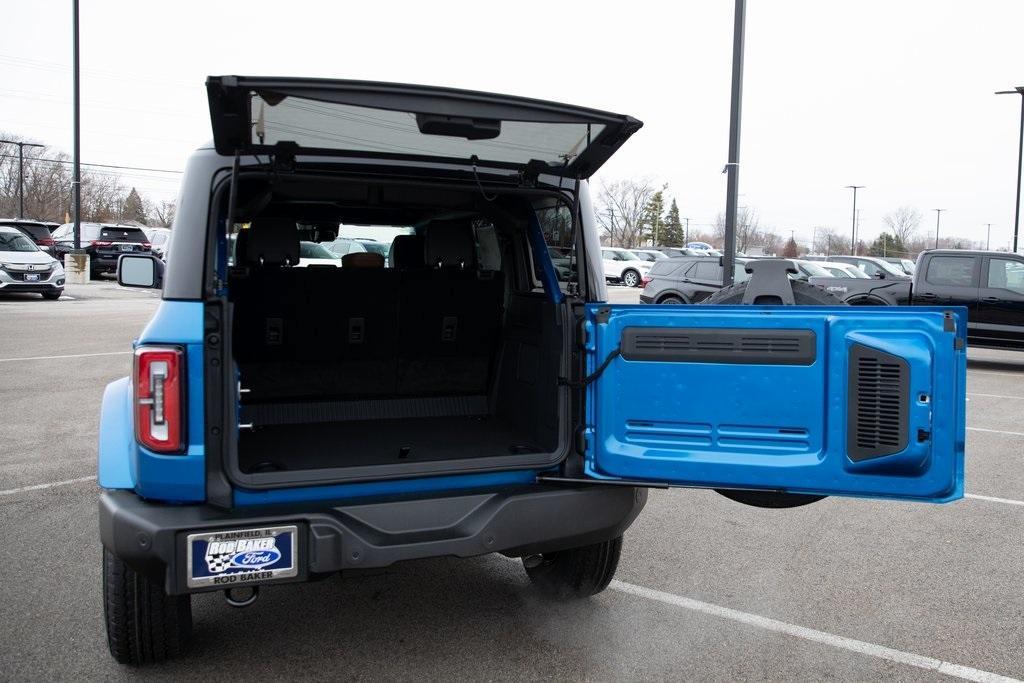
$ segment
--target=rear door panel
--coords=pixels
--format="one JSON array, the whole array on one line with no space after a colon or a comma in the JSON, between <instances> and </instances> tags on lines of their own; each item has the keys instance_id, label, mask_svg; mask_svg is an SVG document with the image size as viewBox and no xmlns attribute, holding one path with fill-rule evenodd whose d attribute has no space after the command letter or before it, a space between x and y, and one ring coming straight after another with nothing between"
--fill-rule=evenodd
<instances>
[{"instance_id":1,"label":"rear door panel","mask_svg":"<svg viewBox=\"0 0 1024 683\"><path fill-rule=\"evenodd\" d=\"M733 306L667 307L590 304L585 325L589 374L617 353L587 390L586 472L594 478L641 480L685 486L757 489L944 502L962 497L966 361L962 345L967 313L964 309L844 307L743 307Z\"/></svg>"}]
</instances>

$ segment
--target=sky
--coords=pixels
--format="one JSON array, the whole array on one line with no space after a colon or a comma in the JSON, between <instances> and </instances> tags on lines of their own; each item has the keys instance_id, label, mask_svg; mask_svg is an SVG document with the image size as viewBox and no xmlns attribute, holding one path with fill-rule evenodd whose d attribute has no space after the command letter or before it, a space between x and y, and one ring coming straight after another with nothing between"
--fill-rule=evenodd
<instances>
[{"instance_id":1,"label":"sky","mask_svg":"<svg viewBox=\"0 0 1024 683\"><path fill-rule=\"evenodd\" d=\"M82 161L180 171L190 151L211 137L204 82L208 74L278 75L379 80L451 86L549 99L634 115L646 124L595 176L594 184L644 176L665 185L693 226L707 226L724 207L734 4L728 0L647 3L557 2L336 3L332 2L141 2L85 0L81 3ZM935 234L935 208L942 208L941 233L981 240L992 223L992 248L1006 245L1012 234L1021 98L992 93L1024 84L1024 2L1017 0L942 1L938 0L748 0L739 204L755 208L763 224L808 243L816 226L851 228L851 184L867 186L857 194L862 237L880 233L884 214L906 204L925 213L922 231ZM0 129L71 151L71 0L6 3L4 39L0 44ZM122 180L154 198L174 198L180 175L135 171Z\"/></svg>"}]
</instances>

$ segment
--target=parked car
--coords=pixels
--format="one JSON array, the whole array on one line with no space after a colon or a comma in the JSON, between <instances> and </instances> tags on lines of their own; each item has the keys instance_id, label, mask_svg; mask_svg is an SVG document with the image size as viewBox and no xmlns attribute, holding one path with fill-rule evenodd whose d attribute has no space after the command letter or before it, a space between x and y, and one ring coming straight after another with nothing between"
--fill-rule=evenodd
<instances>
[{"instance_id":1,"label":"parked car","mask_svg":"<svg viewBox=\"0 0 1024 683\"><path fill-rule=\"evenodd\" d=\"M811 278L811 283L822 287L850 304L864 305L964 306L968 311L967 338L972 346L1024 350L1024 256L1002 252L957 250L928 250L919 254L913 280L897 279Z\"/></svg>"},{"instance_id":2,"label":"parked car","mask_svg":"<svg viewBox=\"0 0 1024 683\"><path fill-rule=\"evenodd\" d=\"M887 280L909 281L911 277L905 273L903 269L879 257L861 256L837 255L829 258L835 262L847 263L858 267L867 275L872 278Z\"/></svg>"},{"instance_id":3,"label":"parked car","mask_svg":"<svg viewBox=\"0 0 1024 683\"><path fill-rule=\"evenodd\" d=\"M816 264L828 271L831 276L836 277L846 277L858 279L870 279L870 277L861 269L851 264L831 261L815 261Z\"/></svg>"},{"instance_id":4,"label":"parked car","mask_svg":"<svg viewBox=\"0 0 1024 683\"><path fill-rule=\"evenodd\" d=\"M722 288L723 267L719 257L702 256L669 259L656 262L644 281L644 289L640 296L640 302L648 304L692 304L701 302ZM734 282L739 283L748 280L748 275L744 268L745 258L736 260L734 275Z\"/></svg>"},{"instance_id":5,"label":"parked car","mask_svg":"<svg viewBox=\"0 0 1024 683\"><path fill-rule=\"evenodd\" d=\"M323 246L340 258L350 253L359 253L368 251L366 243L360 241L355 239L342 238L338 238L330 242L322 242Z\"/></svg>"},{"instance_id":6,"label":"parked car","mask_svg":"<svg viewBox=\"0 0 1024 683\"><path fill-rule=\"evenodd\" d=\"M652 250L657 251L670 258L674 258L684 256L703 256L708 254L705 250L686 247L674 247L661 246L657 247L651 247Z\"/></svg>"},{"instance_id":7,"label":"parked car","mask_svg":"<svg viewBox=\"0 0 1024 683\"><path fill-rule=\"evenodd\" d=\"M356 241L360 242L366 251L379 254L387 260L391 245L391 243L380 242L378 240L366 238L356 238Z\"/></svg>"},{"instance_id":8,"label":"parked car","mask_svg":"<svg viewBox=\"0 0 1024 683\"><path fill-rule=\"evenodd\" d=\"M832 277L833 275L830 271L822 267L821 264L801 259L789 259L797 268L797 274L790 277L805 281L812 277Z\"/></svg>"},{"instance_id":9,"label":"parked car","mask_svg":"<svg viewBox=\"0 0 1024 683\"><path fill-rule=\"evenodd\" d=\"M664 253L653 249L631 249L630 251L642 260L651 263L657 260L668 258Z\"/></svg>"},{"instance_id":10,"label":"parked car","mask_svg":"<svg viewBox=\"0 0 1024 683\"><path fill-rule=\"evenodd\" d=\"M306 267L312 265L324 265L328 266L341 267L342 263L342 256L330 250L323 244L310 241L300 241L299 246L299 260L295 265L299 267Z\"/></svg>"},{"instance_id":11,"label":"parked car","mask_svg":"<svg viewBox=\"0 0 1024 683\"><path fill-rule=\"evenodd\" d=\"M305 581L422 558L501 554L519 559L532 584L555 598L581 598L603 591L614 577L626 531L641 512L649 486L713 487L741 503L773 507L809 504L831 494L935 502L962 498L966 363L959 309L909 311L847 307L646 306L610 303L588 179L642 124L632 117L512 96L384 83L228 76L207 80L214 145L197 150L184 168L173 256L166 265L161 305L133 345L133 374L107 385L99 418L99 533L103 548L103 611L111 654L120 662L143 664L175 656L186 646L191 624L191 593L219 591L235 606L246 606L275 584ZM417 227L392 243L392 269L364 253L357 268L293 268L300 251L298 224L312 215L341 223ZM161 261L147 253L122 254L117 278L125 286L153 287ZM237 224L250 223L242 267L229 268L222 240ZM547 245L576 249L573 282L559 282ZM257 137L244 122L259 118L266 130ZM281 153L288 154L288 173L278 171ZM233 197L266 197L268 201L230 202Z\"/></svg>"},{"instance_id":12,"label":"parked car","mask_svg":"<svg viewBox=\"0 0 1024 683\"><path fill-rule=\"evenodd\" d=\"M912 276L915 274L915 263L912 259L904 258L888 257L883 260L895 265L907 275Z\"/></svg>"},{"instance_id":13,"label":"parked car","mask_svg":"<svg viewBox=\"0 0 1024 683\"><path fill-rule=\"evenodd\" d=\"M101 274L115 272L119 256L128 253L151 253L151 245L148 237L142 229L135 226L99 223L80 223L80 245L90 257L90 275L95 278ZM74 249L74 225L69 223L61 225L52 235L54 242L54 256L63 262L64 256Z\"/></svg>"},{"instance_id":14,"label":"parked car","mask_svg":"<svg viewBox=\"0 0 1024 683\"><path fill-rule=\"evenodd\" d=\"M146 234L150 241L152 253L162 260L166 260L168 250L171 236L171 230L167 228L157 227L143 227L142 229Z\"/></svg>"},{"instance_id":15,"label":"parked car","mask_svg":"<svg viewBox=\"0 0 1024 683\"><path fill-rule=\"evenodd\" d=\"M618 248L605 247L601 249L605 279L619 282L629 287L635 287L642 286L642 279L650 270L652 263L641 258L629 250Z\"/></svg>"},{"instance_id":16,"label":"parked car","mask_svg":"<svg viewBox=\"0 0 1024 683\"><path fill-rule=\"evenodd\" d=\"M20 228L9 225L0 225L0 293L23 292L40 293L45 299L56 300L61 296L65 283L65 274L61 265L54 257L42 250Z\"/></svg>"},{"instance_id":17,"label":"parked car","mask_svg":"<svg viewBox=\"0 0 1024 683\"><path fill-rule=\"evenodd\" d=\"M45 222L20 219L0 219L0 226L8 226L16 228L28 236L39 249L49 255L54 256L54 241L48 228Z\"/></svg>"}]
</instances>

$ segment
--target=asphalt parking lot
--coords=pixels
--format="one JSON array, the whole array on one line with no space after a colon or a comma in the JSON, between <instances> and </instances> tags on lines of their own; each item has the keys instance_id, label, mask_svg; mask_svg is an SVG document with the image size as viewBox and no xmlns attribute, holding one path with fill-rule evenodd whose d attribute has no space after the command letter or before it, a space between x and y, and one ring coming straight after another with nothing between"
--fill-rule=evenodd
<instances>
[{"instance_id":1,"label":"asphalt parking lot","mask_svg":"<svg viewBox=\"0 0 1024 683\"><path fill-rule=\"evenodd\" d=\"M187 657L146 672L157 678L211 680L260 679L767 679L933 680L944 676L993 681L1024 674L1024 353L970 351L967 484L969 498L943 507L830 498L793 511L751 509L707 491L653 491L648 508L627 535L622 563L612 589L589 601L567 604L538 599L519 564L497 557L411 562L378 573L267 589L254 607L236 611L214 593L194 597L195 643ZM53 303L30 295L0 299L0 605L0 659L3 679L128 678L133 672L114 663L106 651L100 588L100 553L96 515L95 454L100 396L106 383L128 373L129 344L158 304L154 295L105 284L68 288L68 297ZM638 290L612 289L612 301L635 301Z\"/></svg>"}]
</instances>

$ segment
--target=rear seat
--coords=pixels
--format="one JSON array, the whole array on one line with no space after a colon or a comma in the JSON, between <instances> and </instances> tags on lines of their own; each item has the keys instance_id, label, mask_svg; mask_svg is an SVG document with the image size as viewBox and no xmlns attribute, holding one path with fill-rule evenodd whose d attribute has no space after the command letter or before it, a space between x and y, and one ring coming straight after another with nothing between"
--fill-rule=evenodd
<instances>
[{"instance_id":1,"label":"rear seat","mask_svg":"<svg viewBox=\"0 0 1024 683\"><path fill-rule=\"evenodd\" d=\"M437 221L427 227L423 241L423 268L412 267L401 271L400 313L399 332L402 350L398 371L398 394L482 394L487 391L491 360L500 329L502 292L500 273L480 273L477 268L474 236L469 221Z\"/></svg>"}]
</instances>

